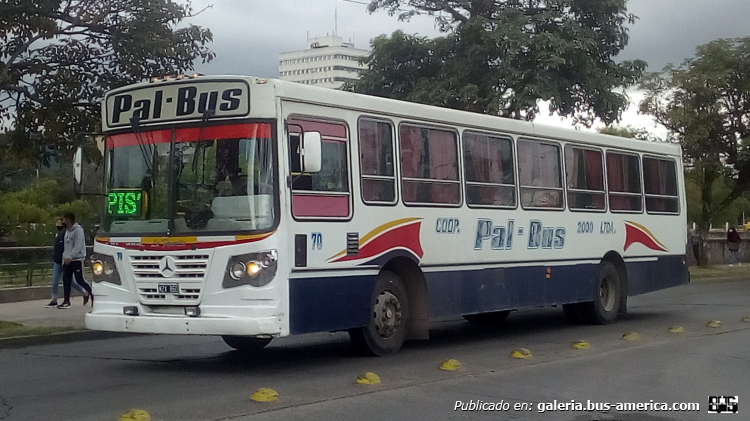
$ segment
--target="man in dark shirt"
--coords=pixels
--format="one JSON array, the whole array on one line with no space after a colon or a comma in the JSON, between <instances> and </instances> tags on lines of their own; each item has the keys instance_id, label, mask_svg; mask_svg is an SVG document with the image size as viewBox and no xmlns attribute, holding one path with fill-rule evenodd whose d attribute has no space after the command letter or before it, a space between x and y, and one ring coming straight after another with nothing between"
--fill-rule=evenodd
<instances>
[{"instance_id":1,"label":"man in dark shirt","mask_svg":"<svg viewBox=\"0 0 750 421\"><path fill-rule=\"evenodd\" d=\"M52 297L52 301L45 307L52 308L57 307L57 301L59 284L62 274L62 259L64 247L65 232L66 232L62 219L57 221L57 232L54 243L53 260ZM85 289L76 282L71 285L85 296L87 295Z\"/></svg>"}]
</instances>

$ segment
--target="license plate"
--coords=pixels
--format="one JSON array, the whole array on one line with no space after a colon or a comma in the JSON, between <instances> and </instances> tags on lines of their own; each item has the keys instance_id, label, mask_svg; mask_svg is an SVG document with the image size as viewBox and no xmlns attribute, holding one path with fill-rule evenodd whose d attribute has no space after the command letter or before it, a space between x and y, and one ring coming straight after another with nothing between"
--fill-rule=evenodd
<instances>
[{"instance_id":1,"label":"license plate","mask_svg":"<svg viewBox=\"0 0 750 421\"><path fill-rule=\"evenodd\" d=\"M165 293L178 294L179 292L179 285L175 283L161 283L163 284L158 284L158 292L161 293Z\"/></svg>"}]
</instances>

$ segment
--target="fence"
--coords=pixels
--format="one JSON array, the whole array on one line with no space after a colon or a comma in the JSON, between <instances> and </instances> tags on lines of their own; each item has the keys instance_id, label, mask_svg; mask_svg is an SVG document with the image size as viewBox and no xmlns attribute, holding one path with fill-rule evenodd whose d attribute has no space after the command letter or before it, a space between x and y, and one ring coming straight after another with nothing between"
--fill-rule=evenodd
<instances>
[{"instance_id":1,"label":"fence","mask_svg":"<svg viewBox=\"0 0 750 421\"><path fill-rule=\"evenodd\" d=\"M42 246L40 247L0 247L0 287L19 286L35 286L48 285L51 280L53 263L52 258L53 246ZM86 264L85 275L86 279L92 279ZM87 249L87 255L91 255L93 247L89 246Z\"/></svg>"}]
</instances>

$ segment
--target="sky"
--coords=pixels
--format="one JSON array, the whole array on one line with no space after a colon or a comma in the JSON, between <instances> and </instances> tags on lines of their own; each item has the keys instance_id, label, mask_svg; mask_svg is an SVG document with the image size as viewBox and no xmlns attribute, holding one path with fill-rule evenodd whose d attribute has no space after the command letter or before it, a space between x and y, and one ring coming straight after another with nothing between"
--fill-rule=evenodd
<instances>
[{"instance_id":1,"label":"sky","mask_svg":"<svg viewBox=\"0 0 750 421\"><path fill-rule=\"evenodd\" d=\"M414 17L408 22L402 22L382 11L371 14L366 12L365 0L192 0L196 11L212 5L197 16L190 19L189 23L209 28L214 36L211 47L218 55L211 63L196 66L199 72L209 75L229 74L250 75L269 78L278 76L278 53L306 49L306 37L325 36L335 32L346 41L353 42L357 48L368 49L371 38L400 29L407 33L431 37L439 36L433 20L427 16ZM679 64L695 54L696 47L718 38L750 37L750 0L628 0L628 11L639 17L635 24L628 25L630 38L629 44L615 60L644 59L649 65L648 71L659 71L669 63ZM624 115L622 124L648 128L662 135L663 129L654 126L649 116L638 116L632 106ZM536 122L569 127L571 122L543 112ZM634 104L641 97L640 93L633 91L629 93ZM543 111L546 104L540 104Z\"/></svg>"}]
</instances>

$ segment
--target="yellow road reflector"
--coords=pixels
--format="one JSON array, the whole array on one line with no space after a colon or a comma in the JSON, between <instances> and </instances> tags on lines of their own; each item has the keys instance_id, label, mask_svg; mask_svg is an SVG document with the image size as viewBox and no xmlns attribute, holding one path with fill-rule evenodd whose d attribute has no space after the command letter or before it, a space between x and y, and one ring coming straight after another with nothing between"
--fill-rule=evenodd
<instances>
[{"instance_id":1,"label":"yellow road reflector","mask_svg":"<svg viewBox=\"0 0 750 421\"><path fill-rule=\"evenodd\" d=\"M514 358L524 359L532 357L531 353L528 349L524 348L519 348L512 351L511 356Z\"/></svg>"},{"instance_id":2,"label":"yellow road reflector","mask_svg":"<svg viewBox=\"0 0 750 421\"><path fill-rule=\"evenodd\" d=\"M452 371L459 370L461 367L461 363L458 361L454 359L449 359L444 361L440 364L440 368L441 370Z\"/></svg>"},{"instance_id":3,"label":"yellow road reflector","mask_svg":"<svg viewBox=\"0 0 750 421\"><path fill-rule=\"evenodd\" d=\"M370 372L366 372L366 373L359 375L356 380L356 383L361 384L371 385L376 384L380 384L381 382L380 377L374 373Z\"/></svg>"},{"instance_id":4,"label":"yellow road reflector","mask_svg":"<svg viewBox=\"0 0 750 421\"><path fill-rule=\"evenodd\" d=\"M631 332L624 334L622 337L623 340L631 341L635 341L640 339L641 338L640 334L639 334L635 332Z\"/></svg>"},{"instance_id":5,"label":"yellow road reflector","mask_svg":"<svg viewBox=\"0 0 750 421\"><path fill-rule=\"evenodd\" d=\"M275 390L268 388L260 388L254 392L251 396L251 400L258 402L272 402L278 400L278 394Z\"/></svg>"},{"instance_id":6,"label":"yellow road reflector","mask_svg":"<svg viewBox=\"0 0 750 421\"><path fill-rule=\"evenodd\" d=\"M578 349L588 349L590 348L590 344L587 341L583 340L580 340L576 341L571 344L573 348Z\"/></svg>"},{"instance_id":7,"label":"yellow road reflector","mask_svg":"<svg viewBox=\"0 0 750 421\"><path fill-rule=\"evenodd\" d=\"M722 322L717 320L714 320L707 323L706 327L714 328L718 328L722 326Z\"/></svg>"},{"instance_id":8,"label":"yellow road reflector","mask_svg":"<svg viewBox=\"0 0 750 421\"><path fill-rule=\"evenodd\" d=\"M742 317L741 321L746 323L750 323L750 316L746 316Z\"/></svg>"},{"instance_id":9,"label":"yellow road reflector","mask_svg":"<svg viewBox=\"0 0 750 421\"><path fill-rule=\"evenodd\" d=\"M684 331L683 327L679 326L673 326L675 327L670 327L668 330L668 332L673 333L683 333Z\"/></svg>"},{"instance_id":10,"label":"yellow road reflector","mask_svg":"<svg viewBox=\"0 0 750 421\"><path fill-rule=\"evenodd\" d=\"M151 419L149 413L144 410L137 409L133 409L128 412L124 414L120 417L119 421L150 421Z\"/></svg>"}]
</instances>

